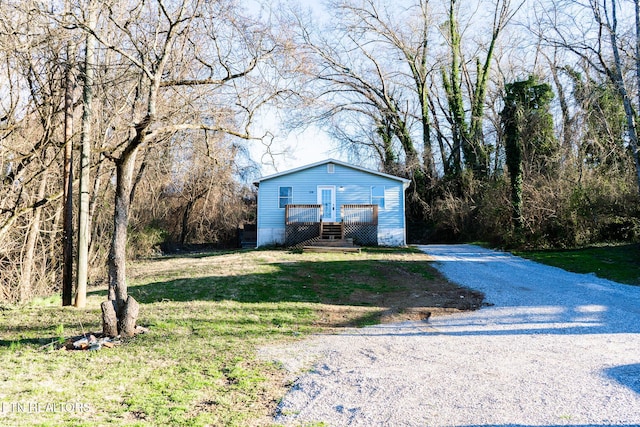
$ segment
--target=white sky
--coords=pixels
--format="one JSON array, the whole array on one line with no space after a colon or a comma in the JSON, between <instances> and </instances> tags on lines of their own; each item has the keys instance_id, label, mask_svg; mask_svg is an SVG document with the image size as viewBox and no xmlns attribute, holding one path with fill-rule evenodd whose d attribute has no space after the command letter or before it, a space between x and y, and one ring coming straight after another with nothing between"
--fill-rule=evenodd
<instances>
[{"instance_id":1,"label":"white sky","mask_svg":"<svg viewBox=\"0 0 640 427\"><path fill-rule=\"evenodd\" d=\"M263 134L256 129L268 130L274 134L274 138L268 150L265 146L259 143L252 142L250 148L251 158L261 166L261 175L264 176L317 162L329 158L347 161L346 156L335 149L337 145L326 132L316 127L311 127L302 132L293 132L287 133L279 130L280 126L273 115L265 112L265 116L254 129L256 135ZM301 5L305 8L309 8L315 13L322 13L322 6L319 0L283 0L293 2ZM250 8L259 9L259 5L250 1L244 4Z\"/></svg>"},{"instance_id":2,"label":"white sky","mask_svg":"<svg viewBox=\"0 0 640 427\"><path fill-rule=\"evenodd\" d=\"M330 158L347 161L346 156L342 153L338 152L335 144L326 132L316 127L310 127L302 132L290 132L287 136L286 132L279 132L277 123L268 120L264 123L264 127L274 133L274 138L269 149L262 144L255 142L251 142L250 151L253 160L260 164L262 176L284 171Z\"/></svg>"},{"instance_id":3,"label":"white sky","mask_svg":"<svg viewBox=\"0 0 640 427\"><path fill-rule=\"evenodd\" d=\"M252 143L250 150L252 159L261 165L261 174L264 176L320 161L329 158L333 158L344 161L349 161L347 155L337 150L337 143L333 141L327 133L320 129L312 127L302 132L288 134L279 130L279 125L275 120L275 115L266 114L267 118L262 120L258 128L268 130L274 134L273 143L269 150L272 156L267 153L266 147L258 143ZM322 0L282 0L280 1L300 4L304 8L309 8L316 17L322 17ZM483 0L467 0L464 4L464 10L474 15L468 19L482 19L486 10L475 2L479 1L481 6ZM528 8L535 2L527 2L521 13L524 17L532 11ZM258 10L260 0L250 0L246 3L250 8L254 7ZM362 159L366 164L368 159Z\"/></svg>"}]
</instances>

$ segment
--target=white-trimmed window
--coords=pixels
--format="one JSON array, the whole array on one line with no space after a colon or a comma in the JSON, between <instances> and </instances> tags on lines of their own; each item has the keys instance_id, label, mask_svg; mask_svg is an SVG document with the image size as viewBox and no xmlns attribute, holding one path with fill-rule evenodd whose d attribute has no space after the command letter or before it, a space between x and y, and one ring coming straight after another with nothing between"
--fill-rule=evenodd
<instances>
[{"instance_id":1,"label":"white-trimmed window","mask_svg":"<svg viewBox=\"0 0 640 427\"><path fill-rule=\"evenodd\" d=\"M385 205L385 187L383 186L372 186L371 189L371 203L379 206L380 209L384 209Z\"/></svg>"},{"instance_id":2,"label":"white-trimmed window","mask_svg":"<svg viewBox=\"0 0 640 427\"><path fill-rule=\"evenodd\" d=\"M288 186L286 187L282 186L284 187L279 187L279 208L280 208L284 209L287 204L292 204L293 202L292 187Z\"/></svg>"}]
</instances>

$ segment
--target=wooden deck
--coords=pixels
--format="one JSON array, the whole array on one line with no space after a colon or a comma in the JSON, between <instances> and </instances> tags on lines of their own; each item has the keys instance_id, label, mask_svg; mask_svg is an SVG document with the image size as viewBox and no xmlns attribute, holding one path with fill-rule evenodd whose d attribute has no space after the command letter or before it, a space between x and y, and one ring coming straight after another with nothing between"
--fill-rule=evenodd
<instances>
[{"instance_id":1,"label":"wooden deck","mask_svg":"<svg viewBox=\"0 0 640 427\"><path fill-rule=\"evenodd\" d=\"M297 205L291 204L285 206L285 244L290 247L299 248L308 251L321 251L317 248L331 248L325 251L331 251L360 252L359 248L353 244L354 238L361 244L368 245L377 245L378 205L360 205L350 204L340 206L340 222L330 222L322 221L322 206L318 204L304 204Z\"/></svg>"}]
</instances>

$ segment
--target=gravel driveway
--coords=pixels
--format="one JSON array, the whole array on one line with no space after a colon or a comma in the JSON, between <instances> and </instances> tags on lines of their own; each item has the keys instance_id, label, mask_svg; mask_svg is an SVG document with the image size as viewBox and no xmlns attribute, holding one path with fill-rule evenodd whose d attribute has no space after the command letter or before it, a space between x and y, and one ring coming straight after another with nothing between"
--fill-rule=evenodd
<instances>
[{"instance_id":1,"label":"gravel driveway","mask_svg":"<svg viewBox=\"0 0 640 427\"><path fill-rule=\"evenodd\" d=\"M640 288L622 285L589 275L574 274L509 255L468 245L430 245L419 247L438 261L437 268L452 281L484 292L491 306L474 312L432 318L427 322L412 322L351 329L340 335L319 335L291 345L262 349L263 357L279 360L298 378L279 406L275 423L287 425L308 425L316 422L331 426L592 426L611 425L640 426Z\"/></svg>"}]
</instances>

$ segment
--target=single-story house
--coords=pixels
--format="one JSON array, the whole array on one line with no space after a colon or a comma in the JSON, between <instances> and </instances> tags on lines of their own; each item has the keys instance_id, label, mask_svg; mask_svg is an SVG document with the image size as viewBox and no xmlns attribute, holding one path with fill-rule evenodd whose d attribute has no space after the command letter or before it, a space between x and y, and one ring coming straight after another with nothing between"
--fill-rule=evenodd
<instances>
[{"instance_id":1,"label":"single-story house","mask_svg":"<svg viewBox=\"0 0 640 427\"><path fill-rule=\"evenodd\" d=\"M294 246L322 235L331 228L343 238L351 238L356 244L369 245L401 246L406 244L405 191L411 182L407 179L371 170L333 159L327 160L264 177L253 183L258 187L257 210L257 246L279 245Z\"/></svg>"}]
</instances>

